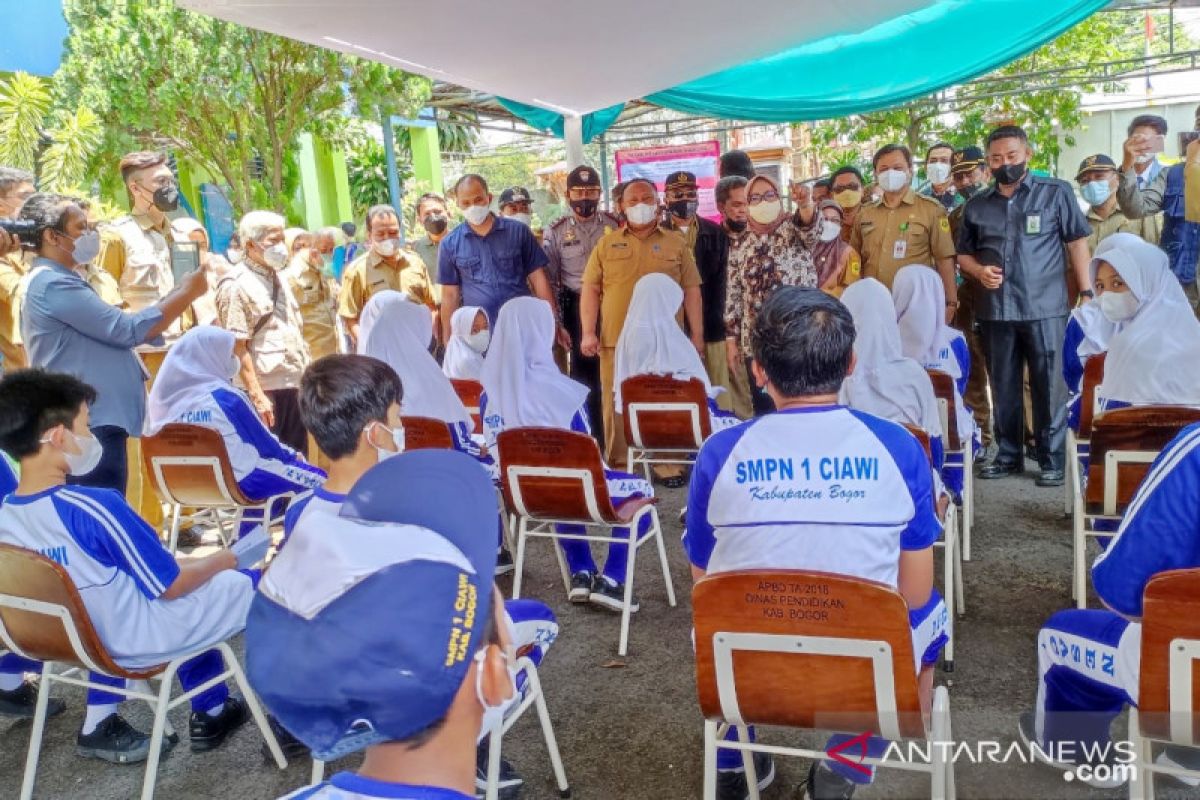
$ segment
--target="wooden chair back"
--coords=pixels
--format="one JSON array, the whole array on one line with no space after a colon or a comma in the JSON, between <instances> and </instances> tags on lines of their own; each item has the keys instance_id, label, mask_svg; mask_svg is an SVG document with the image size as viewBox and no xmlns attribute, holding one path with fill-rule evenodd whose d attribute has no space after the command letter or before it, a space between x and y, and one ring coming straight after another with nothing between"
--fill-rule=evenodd
<instances>
[{"instance_id":1,"label":"wooden chair back","mask_svg":"<svg viewBox=\"0 0 1200 800\"><path fill-rule=\"evenodd\" d=\"M468 379L451 379L451 383L456 393L473 420L473 434L483 434L481 410L480 410L483 388L479 381Z\"/></svg>"},{"instance_id":2,"label":"wooden chair back","mask_svg":"<svg viewBox=\"0 0 1200 800\"><path fill-rule=\"evenodd\" d=\"M1143 597L1143 621L1140 658L1139 725L1143 736L1190 747L1200 745L1200 568L1159 573L1148 582Z\"/></svg>"},{"instance_id":3,"label":"wooden chair back","mask_svg":"<svg viewBox=\"0 0 1200 800\"><path fill-rule=\"evenodd\" d=\"M222 435L215 429L194 424L170 423L153 435L140 440L142 455L146 471L153 479L155 491L164 502L204 508L255 504L239 489Z\"/></svg>"},{"instance_id":4,"label":"wooden chair back","mask_svg":"<svg viewBox=\"0 0 1200 800\"><path fill-rule=\"evenodd\" d=\"M1096 409L1097 389L1103 379L1105 362L1107 353L1101 353L1089 357L1085 362L1081 385L1079 425L1077 437L1078 441L1088 441L1091 435L1092 427Z\"/></svg>"},{"instance_id":5,"label":"wooden chair back","mask_svg":"<svg viewBox=\"0 0 1200 800\"><path fill-rule=\"evenodd\" d=\"M708 407L708 399L703 382L695 378L683 381L668 376L652 375L637 375L622 381L621 392L623 408L622 417L626 440L635 447L652 450L698 450L711 432L711 420Z\"/></svg>"},{"instance_id":6,"label":"wooden chair back","mask_svg":"<svg viewBox=\"0 0 1200 800\"><path fill-rule=\"evenodd\" d=\"M613 524L620 521L608 491L602 459L596 440L585 434L554 428L531 427L510 429L500 433L497 442L503 498L508 511L528 518Z\"/></svg>"},{"instance_id":7,"label":"wooden chair back","mask_svg":"<svg viewBox=\"0 0 1200 800\"><path fill-rule=\"evenodd\" d=\"M935 396L938 401L946 449L950 451L957 451L962 449L957 426L958 413L955 382L951 375L941 370L929 369L927 371L933 387Z\"/></svg>"},{"instance_id":8,"label":"wooden chair back","mask_svg":"<svg viewBox=\"0 0 1200 800\"><path fill-rule=\"evenodd\" d=\"M163 665L132 673L117 665L99 639L77 589L64 568L50 559L32 550L0 543L0 643L14 652L32 659L70 664L116 676L138 679L154 675L163 670Z\"/></svg>"},{"instance_id":9,"label":"wooden chair back","mask_svg":"<svg viewBox=\"0 0 1200 800\"><path fill-rule=\"evenodd\" d=\"M1171 406L1147 406L1116 409L1096 415L1092 426L1085 503L1086 514L1116 516L1123 514L1158 454L1183 428L1200 420L1200 409Z\"/></svg>"},{"instance_id":10,"label":"wooden chair back","mask_svg":"<svg viewBox=\"0 0 1200 800\"><path fill-rule=\"evenodd\" d=\"M916 438L921 445L932 466L933 460L930 437L926 431L918 426L910 423L903 423L904 428Z\"/></svg>"},{"instance_id":11,"label":"wooden chair back","mask_svg":"<svg viewBox=\"0 0 1200 800\"><path fill-rule=\"evenodd\" d=\"M702 713L708 719L743 724L759 724L860 733L866 730L890 738L924 738L926 725L921 711L907 605L897 592L886 585L842 575L795 570L751 570L710 575L695 583L693 598L698 696Z\"/></svg>"},{"instance_id":12,"label":"wooden chair back","mask_svg":"<svg viewBox=\"0 0 1200 800\"><path fill-rule=\"evenodd\" d=\"M402 422L404 429L405 451L429 449L454 449L454 441L449 426L445 421L433 418L413 416L402 416Z\"/></svg>"}]
</instances>

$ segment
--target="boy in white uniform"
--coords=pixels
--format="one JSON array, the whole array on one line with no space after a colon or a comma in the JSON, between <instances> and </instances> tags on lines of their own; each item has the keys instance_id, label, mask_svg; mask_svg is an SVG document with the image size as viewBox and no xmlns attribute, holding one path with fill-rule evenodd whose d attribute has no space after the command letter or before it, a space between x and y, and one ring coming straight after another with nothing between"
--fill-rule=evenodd
<instances>
[{"instance_id":1,"label":"boy in white uniform","mask_svg":"<svg viewBox=\"0 0 1200 800\"><path fill-rule=\"evenodd\" d=\"M0 508L0 542L36 551L60 564L74 582L101 641L118 664L129 669L146 668L221 642L243 629L253 593L254 576L234 570L251 566L264 558L269 541L262 529L243 538L236 549L178 562L161 544L154 530L113 490L65 485L68 474L87 474L99 456L101 447L88 429L89 406L96 398L94 389L70 375L27 368L0 379L0 447L20 462L20 483ZM116 711L122 696L93 692L77 743L79 754L125 764L146 759L150 738L134 729ZM225 684L219 684L191 699L190 739L192 752L211 750L248 719L248 710L241 698L231 697ZM177 673L185 689L202 684L223 669L220 654L209 649L182 665ZM93 680L123 686L123 681L93 674Z\"/></svg>"},{"instance_id":2,"label":"boy in white uniform","mask_svg":"<svg viewBox=\"0 0 1200 800\"><path fill-rule=\"evenodd\" d=\"M930 697L933 666L945 641L946 609L932 585L932 545L941 535L928 459L918 441L898 424L837 404L838 389L854 367L852 315L839 301L818 290L782 286L763 305L752 332L754 382L770 395L778 411L712 435L699 452L690 485L684 545L696 580L710 573L766 568L816 570L864 578L894 586L908 603L923 697ZM850 798L857 783L869 780L841 765L822 761L809 770L808 798ZM718 797L741 800L748 793L740 754L724 749L718 757ZM754 755L761 789L774 778L774 768L766 754ZM869 745L869 755L880 758L887 744L876 736ZM836 735L829 746L850 737Z\"/></svg>"}]
</instances>

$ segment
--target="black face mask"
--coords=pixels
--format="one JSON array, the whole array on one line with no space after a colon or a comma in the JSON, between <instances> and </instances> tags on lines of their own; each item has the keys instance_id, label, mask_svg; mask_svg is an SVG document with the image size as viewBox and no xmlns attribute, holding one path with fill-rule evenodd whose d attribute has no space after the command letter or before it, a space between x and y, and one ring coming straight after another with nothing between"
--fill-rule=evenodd
<instances>
[{"instance_id":1,"label":"black face mask","mask_svg":"<svg viewBox=\"0 0 1200 800\"><path fill-rule=\"evenodd\" d=\"M1017 164L1005 164L992 170L992 175L1000 185L1011 185L1019 182L1025 174L1027 165L1025 161Z\"/></svg>"},{"instance_id":2,"label":"black face mask","mask_svg":"<svg viewBox=\"0 0 1200 800\"><path fill-rule=\"evenodd\" d=\"M978 184L970 184L957 190L959 194L966 200L970 199L972 197L978 192L980 188Z\"/></svg>"},{"instance_id":3,"label":"black face mask","mask_svg":"<svg viewBox=\"0 0 1200 800\"><path fill-rule=\"evenodd\" d=\"M725 223L728 229L733 232L742 232L747 228L748 222L745 220L740 220L726 219Z\"/></svg>"},{"instance_id":4,"label":"black face mask","mask_svg":"<svg viewBox=\"0 0 1200 800\"><path fill-rule=\"evenodd\" d=\"M574 213L583 218L589 218L596 213L598 206L598 200L594 199L580 199L571 201L571 208Z\"/></svg>"},{"instance_id":5,"label":"black face mask","mask_svg":"<svg viewBox=\"0 0 1200 800\"><path fill-rule=\"evenodd\" d=\"M438 235L445 231L448 221L446 216L438 214L431 214L424 219L422 224L426 231L431 234Z\"/></svg>"},{"instance_id":6,"label":"black face mask","mask_svg":"<svg viewBox=\"0 0 1200 800\"><path fill-rule=\"evenodd\" d=\"M160 187L154 191L152 201L155 207L162 212L170 212L176 210L179 204L179 192L177 186L172 185Z\"/></svg>"},{"instance_id":7,"label":"black face mask","mask_svg":"<svg viewBox=\"0 0 1200 800\"><path fill-rule=\"evenodd\" d=\"M684 199L670 202L667 207L671 214L677 218L684 219L689 219L695 214L698 207L698 201Z\"/></svg>"}]
</instances>

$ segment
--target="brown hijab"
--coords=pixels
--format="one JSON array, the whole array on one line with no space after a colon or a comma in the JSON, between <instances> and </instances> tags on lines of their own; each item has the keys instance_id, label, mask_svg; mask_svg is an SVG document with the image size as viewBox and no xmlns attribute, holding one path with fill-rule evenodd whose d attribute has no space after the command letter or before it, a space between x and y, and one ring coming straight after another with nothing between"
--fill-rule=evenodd
<instances>
[{"instance_id":1,"label":"brown hijab","mask_svg":"<svg viewBox=\"0 0 1200 800\"><path fill-rule=\"evenodd\" d=\"M850 246L839 236L828 242L818 241L812 249L814 265L817 271L819 287L824 287L830 278L835 275L844 253ZM824 209L832 209L836 211L840 220L844 220L844 212L840 205L833 200L827 199L817 204L816 213L824 217Z\"/></svg>"}]
</instances>

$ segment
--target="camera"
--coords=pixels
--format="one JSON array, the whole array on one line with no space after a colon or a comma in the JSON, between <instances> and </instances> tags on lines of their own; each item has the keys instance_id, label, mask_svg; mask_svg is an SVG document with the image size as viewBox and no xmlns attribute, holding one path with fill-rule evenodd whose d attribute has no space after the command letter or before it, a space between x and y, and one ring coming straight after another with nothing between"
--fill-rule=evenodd
<instances>
[{"instance_id":1,"label":"camera","mask_svg":"<svg viewBox=\"0 0 1200 800\"><path fill-rule=\"evenodd\" d=\"M0 219L0 229L8 233L17 237L23 244L30 245L36 245L35 237L37 230L36 224L33 220L17 219Z\"/></svg>"}]
</instances>

